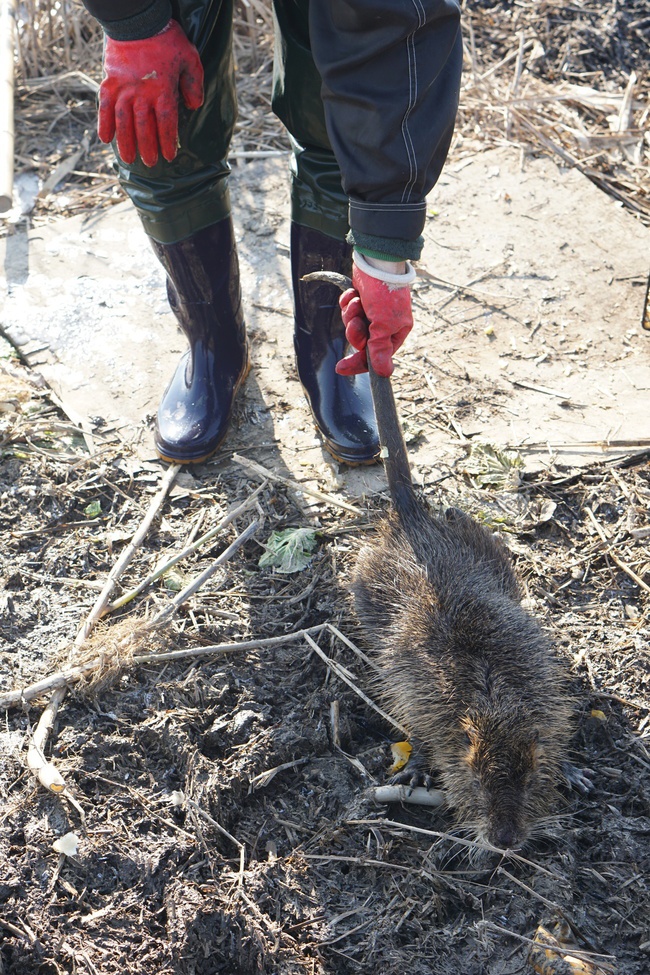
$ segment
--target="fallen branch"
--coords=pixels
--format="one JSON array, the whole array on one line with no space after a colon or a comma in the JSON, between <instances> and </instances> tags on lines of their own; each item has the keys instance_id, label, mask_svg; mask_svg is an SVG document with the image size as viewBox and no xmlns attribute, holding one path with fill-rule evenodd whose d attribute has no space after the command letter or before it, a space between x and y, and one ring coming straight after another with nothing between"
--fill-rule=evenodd
<instances>
[{"instance_id":1,"label":"fallen branch","mask_svg":"<svg viewBox=\"0 0 650 975\"><path fill-rule=\"evenodd\" d=\"M63 778L54 765L45 758L45 748L60 706L67 691L66 681L56 685L56 690L33 732L27 754L27 764L44 787L56 794L65 794L83 816L81 809L71 795ZM84 624L77 634L73 646L78 648L85 642L93 627L101 615L116 582L132 558L160 508L180 468L178 465L170 465L164 476L160 490L153 499L141 524L128 545L110 572L105 584Z\"/></svg>"},{"instance_id":2,"label":"fallen branch","mask_svg":"<svg viewBox=\"0 0 650 975\"><path fill-rule=\"evenodd\" d=\"M75 638L74 645L79 646L84 642L95 624L102 616L111 593L117 581L131 560L147 533L154 519L158 513L180 469L179 465L171 464L165 474L159 492L152 500L141 524L113 567L108 576L106 582L87 619Z\"/></svg>"},{"instance_id":3,"label":"fallen branch","mask_svg":"<svg viewBox=\"0 0 650 975\"><path fill-rule=\"evenodd\" d=\"M248 526L217 559L187 586L147 625L147 629L153 629L161 626L175 614L182 604L204 585L219 567L229 560L235 553L257 530L262 524L262 518L251 522Z\"/></svg>"},{"instance_id":4,"label":"fallen branch","mask_svg":"<svg viewBox=\"0 0 650 975\"><path fill-rule=\"evenodd\" d=\"M178 562L192 554L205 545L215 537L240 515L244 513L255 501L268 482L264 482L241 504L230 512L214 527L174 556L159 566L140 583L104 609L103 616L122 607L132 600L151 584L175 566Z\"/></svg>"},{"instance_id":5,"label":"fallen branch","mask_svg":"<svg viewBox=\"0 0 650 975\"><path fill-rule=\"evenodd\" d=\"M130 662L134 665L158 663L204 656L216 656L259 649L264 650L303 638L307 634L318 634L324 629L331 629L330 624L324 623L281 636L257 640L244 641L237 643L213 645L166 652L156 652L134 655ZM82 664L63 669L25 687L0 694L0 710L31 701L57 688L77 682L105 666L106 661L102 655Z\"/></svg>"}]
</instances>

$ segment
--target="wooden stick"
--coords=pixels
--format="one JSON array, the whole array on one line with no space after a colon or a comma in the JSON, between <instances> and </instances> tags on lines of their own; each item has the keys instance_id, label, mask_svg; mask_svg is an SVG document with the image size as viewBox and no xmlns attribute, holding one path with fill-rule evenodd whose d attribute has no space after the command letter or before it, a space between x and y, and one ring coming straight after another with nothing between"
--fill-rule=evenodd
<instances>
[{"instance_id":1,"label":"wooden stick","mask_svg":"<svg viewBox=\"0 0 650 975\"><path fill-rule=\"evenodd\" d=\"M117 580L130 562L149 529L161 506L180 468L180 465L171 464L165 473L159 491L152 500L143 520L134 535L131 541L126 547L110 572L105 584L92 609L87 619L75 638L74 645L79 646L83 643L96 623L102 616L108 600Z\"/></svg>"},{"instance_id":2,"label":"wooden stick","mask_svg":"<svg viewBox=\"0 0 650 975\"><path fill-rule=\"evenodd\" d=\"M96 622L100 617L115 584L135 553L161 506L180 468L172 464L165 473L160 490L152 500L143 520L137 531L109 574L108 578L87 619L75 638L74 646L79 647L84 643ZM52 763L45 758L45 747L59 708L67 692L66 681L59 684L48 705L41 716L28 746L27 765L37 776L42 785L57 794L64 793L83 816L83 812L70 794L64 779Z\"/></svg>"},{"instance_id":3,"label":"wooden stick","mask_svg":"<svg viewBox=\"0 0 650 975\"><path fill-rule=\"evenodd\" d=\"M333 629L330 624L325 623L276 637L225 644L195 647L170 652L152 652L133 656L133 665L150 664L203 656L216 656L256 649L264 649L282 645L304 637L306 633L315 634L319 633L324 629ZM15 705L29 702L61 686L74 683L100 667L105 661L98 657L83 664L59 670L25 687L0 694L0 709L5 709Z\"/></svg>"},{"instance_id":4,"label":"wooden stick","mask_svg":"<svg viewBox=\"0 0 650 975\"><path fill-rule=\"evenodd\" d=\"M49 690L60 688L81 678L102 666L106 661L100 657L77 666L73 666L57 672L21 690L13 691L0 695L0 708L27 701L40 696ZM197 577L166 607L150 622L141 628L151 630L159 627L170 619L181 605L211 577L219 566L225 562L252 536L261 523L256 520L249 525L221 555L202 573ZM183 651L167 654L153 654L133 658L137 663L149 660L175 659L183 655L202 653L216 648L212 647L189 652ZM126 637L122 645L127 647L130 637ZM276 638L278 643L289 637ZM230 649L238 649L238 645L230 645ZM50 721L50 728L53 722L53 717ZM40 746L42 751L43 741Z\"/></svg>"},{"instance_id":5,"label":"wooden stick","mask_svg":"<svg viewBox=\"0 0 650 975\"><path fill-rule=\"evenodd\" d=\"M312 488L302 482L296 481L276 474L254 461L235 453L232 457L233 461L258 476L283 484L292 490L311 496L321 501L347 511L353 514L362 514L361 509L338 499L333 496Z\"/></svg>"},{"instance_id":6,"label":"wooden stick","mask_svg":"<svg viewBox=\"0 0 650 975\"><path fill-rule=\"evenodd\" d=\"M14 51L16 0L0 0L0 212L6 212L12 207L13 201L14 150Z\"/></svg>"},{"instance_id":7,"label":"wooden stick","mask_svg":"<svg viewBox=\"0 0 650 975\"><path fill-rule=\"evenodd\" d=\"M241 546L255 533L262 523L262 519L257 519L251 522L248 526L215 561L189 584L153 619L148 628L153 629L159 627L173 616L181 605L203 585L213 575L217 568L230 559Z\"/></svg>"},{"instance_id":8,"label":"wooden stick","mask_svg":"<svg viewBox=\"0 0 650 975\"><path fill-rule=\"evenodd\" d=\"M187 556L192 554L210 541L216 536L236 518L250 507L267 485L266 480L241 504L230 512L215 526L170 559L161 564L140 583L104 609L103 615L107 614L129 602L153 582Z\"/></svg>"}]
</instances>

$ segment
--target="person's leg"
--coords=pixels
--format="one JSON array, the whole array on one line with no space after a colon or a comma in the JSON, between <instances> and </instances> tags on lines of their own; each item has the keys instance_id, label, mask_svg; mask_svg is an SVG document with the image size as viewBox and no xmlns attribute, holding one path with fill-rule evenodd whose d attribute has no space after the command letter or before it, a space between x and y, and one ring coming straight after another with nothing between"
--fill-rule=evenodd
<instances>
[{"instance_id":1,"label":"person's leg","mask_svg":"<svg viewBox=\"0 0 650 975\"><path fill-rule=\"evenodd\" d=\"M231 49L233 0L172 0L173 17L178 20L191 42L198 48L205 72L205 99L201 108L191 113L181 104L179 112L179 152L171 164L161 158L154 168L145 167L139 158L132 165L116 159L120 182L136 207L156 255L166 271L169 303L189 343L189 351L184 355L162 399L158 412L155 436L157 452L165 459L182 463L198 462L211 454L225 436L236 392L248 370L248 356L241 303L238 266L230 210L227 155L236 117L236 100Z\"/></svg>"},{"instance_id":2,"label":"person's leg","mask_svg":"<svg viewBox=\"0 0 650 975\"><path fill-rule=\"evenodd\" d=\"M321 97L321 80L311 54L308 23L308 0L274 0L276 44L273 109L288 129L293 146L291 200L292 209L291 252L295 318L294 340L298 372L315 420L327 448L337 459L353 464L372 462L378 454L379 443L367 376L343 377L335 374L335 363L345 355L346 341L338 303L340 290L331 284L302 282L302 276L314 271L325 270L351 274L351 249L345 240L348 229L348 199L342 189L340 172L327 135Z\"/></svg>"}]
</instances>

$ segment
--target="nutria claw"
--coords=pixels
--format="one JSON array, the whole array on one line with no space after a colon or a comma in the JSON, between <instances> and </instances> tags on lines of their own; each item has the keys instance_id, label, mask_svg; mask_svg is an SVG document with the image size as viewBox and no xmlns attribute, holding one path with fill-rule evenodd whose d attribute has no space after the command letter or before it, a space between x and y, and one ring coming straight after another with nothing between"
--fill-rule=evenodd
<instances>
[{"instance_id":1,"label":"nutria claw","mask_svg":"<svg viewBox=\"0 0 650 975\"><path fill-rule=\"evenodd\" d=\"M588 768L579 768L568 762L563 765L563 773L566 781L570 788L579 792L584 796L594 789L595 785L591 777L595 775L594 771Z\"/></svg>"},{"instance_id":2,"label":"nutria claw","mask_svg":"<svg viewBox=\"0 0 650 975\"><path fill-rule=\"evenodd\" d=\"M391 785L403 785L407 786L412 790L418 788L423 788L429 791L436 787L434 778L426 772L415 769L405 770L391 777L389 781Z\"/></svg>"}]
</instances>

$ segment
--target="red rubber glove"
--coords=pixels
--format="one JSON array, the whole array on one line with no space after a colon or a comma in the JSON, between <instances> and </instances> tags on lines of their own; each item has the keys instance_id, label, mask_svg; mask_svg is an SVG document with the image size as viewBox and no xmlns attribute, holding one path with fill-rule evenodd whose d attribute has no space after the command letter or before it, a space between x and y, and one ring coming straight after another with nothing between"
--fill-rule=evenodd
<instances>
[{"instance_id":1,"label":"red rubber glove","mask_svg":"<svg viewBox=\"0 0 650 975\"><path fill-rule=\"evenodd\" d=\"M392 355L400 348L413 326L410 290L409 285L416 275L411 267L406 275L388 275L370 266L356 254L353 269L353 287L344 292L339 299L347 340L358 351L336 363L336 373L343 375L353 375L368 372L367 354L376 373L380 376L389 377L393 371ZM391 282L401 278L406 282L402 285L397 285ZM392 279L390 283L373 275L375 274ZM364 267L373 272L369 274ZM357 262L364 264L361 268Z\"/></svg>"},{"instance_id":2,"label":"red rubber glove","mask_svg":"<svg viewBox=\"0 0 650 975\"><path fill-rule=\"evenodd\" d=\"M158 162L159 148L167 162L176 157L178 142L178 103L180 91L187 109L197 109L203 103L203 69L198 52L188 39L177 22L171 19L162 32L149 38L132 41L117 41L107 37L104 59L105 78L100 86L98 132L101 142L109 143L116 135L119 154L124 163L134 163L138 151L144 164L150 168Z\"/></svg>"}]
</instances>

